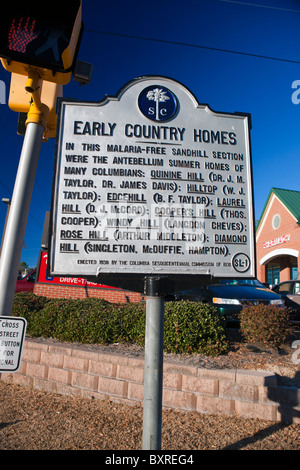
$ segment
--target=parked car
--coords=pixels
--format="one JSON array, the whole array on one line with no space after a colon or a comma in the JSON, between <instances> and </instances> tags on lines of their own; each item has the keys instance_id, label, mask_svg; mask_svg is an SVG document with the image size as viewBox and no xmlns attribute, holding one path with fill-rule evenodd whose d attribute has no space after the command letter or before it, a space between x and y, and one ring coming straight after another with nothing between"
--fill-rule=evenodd
<instances>
[{"instance_id":1,"label":"parked car","mask_svg":"<svg viewBox=\"0 0 300 470\"><path fill-rule=\"evenodd\" d=\"M222 279L214 284L180 292L174 294L173 299L169 298L169 300L186 300L203 302L216 306L219 312L225 319L227 323L231 322L238 323L238 313L242 310L243 306L260 304L284 306L284 303L280 296L266 287L256 279L251 280L241 279L234 280L230 279Z\"/></svg>"},{"instance_id":2,"label":"parked car","mask_svg":"<svg viewBox=\"0 0 300 470\"><path fill-rule=\"evenodd\" d=\"M15 292L17 293L22 292L32 292L34 288L34 284L36 275L36 270L33 270L24 276L20 279L17 280L16 284L16 288Z\"/></svg>"},{"instance_id":3,"label":"parked car","mask_svg":"<svg viewBox=\"0 0 300 470\"><path fill-rule=\"evenodd\" d=\"M296 280L291 280L280 283L272 287L273 291L282 297L287 308L292 308L291 321L294 322L300 323L300 279Z\"/></svg>"}]
</instances>

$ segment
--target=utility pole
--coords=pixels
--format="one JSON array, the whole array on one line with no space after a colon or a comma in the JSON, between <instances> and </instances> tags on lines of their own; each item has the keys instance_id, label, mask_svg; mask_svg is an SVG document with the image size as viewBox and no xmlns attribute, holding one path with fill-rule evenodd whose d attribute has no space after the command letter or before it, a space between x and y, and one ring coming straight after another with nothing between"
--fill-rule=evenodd
<instances>
[{"instance_id":1,"label":"utility pole","mask_svg":"<svg viewBox=\"0 0 300 470\"><path fill-rule=\"evenodd\" d=\"M32 94L32 103L28 114L26 131L25 135L16 178L2 249L0 264L0 287L1 291L0 300L0 316L10 316L12 309L15 291L15 287L22 250L28 216L35 177L44 131L46 130L49 111L48 107L41 103L38 88L39 76L36 72L30 71L25 89Z\"/></svg>"}]
</instances>

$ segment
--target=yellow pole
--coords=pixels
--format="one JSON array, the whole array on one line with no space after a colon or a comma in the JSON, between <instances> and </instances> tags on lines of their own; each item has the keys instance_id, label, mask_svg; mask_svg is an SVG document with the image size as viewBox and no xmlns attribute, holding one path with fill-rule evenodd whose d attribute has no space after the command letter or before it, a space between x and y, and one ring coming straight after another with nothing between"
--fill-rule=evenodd
<instances>
[{"instance_id":1,"label":"yellow pole","mask_svg":"<svg viewBox=\"0 0 300 470\"><path fill-rule=\"evenodd\" d=\"M34 70L30 69L28 72L28 77L26 82L25 89L27 92L31 93L32 97L32 102L27 116L26 125L31 122L41 125L44 129L43 140L48 140L47 133L47 123L49 115L49 107L41 102L40 93L41 86L40 85L41 82L39 74Z\"/></svg>"}]
</instances>

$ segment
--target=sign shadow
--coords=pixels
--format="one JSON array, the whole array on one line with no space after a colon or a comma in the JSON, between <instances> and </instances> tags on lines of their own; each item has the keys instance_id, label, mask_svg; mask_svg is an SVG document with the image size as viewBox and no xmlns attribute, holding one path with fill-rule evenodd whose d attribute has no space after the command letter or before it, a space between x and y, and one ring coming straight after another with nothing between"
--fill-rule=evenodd
<instances>
[{"instance_id":1,"label":"sign shadow","mask_svg":"<svg viewBox=\"0 0 300 470\"><path fill-rule=\"evenodd\" d=\"M292 387L290 384L277 387L268 386L267 379L265 384L268 388L268 392L267 396L269 400L275 404L278 403L277 414L279 418L279 421L270 425L265 428L258 431L251 436L246 437L223 448L222 450L240 450L251 444L261 441L275 433L291 425L296 422L300 422L300 389L296 384L300 382L300 370L296 371L295 375L292 379L288 377L278 376L278 381L284 382L285 381L292 383Z\"/></svg>"}]
</instances>

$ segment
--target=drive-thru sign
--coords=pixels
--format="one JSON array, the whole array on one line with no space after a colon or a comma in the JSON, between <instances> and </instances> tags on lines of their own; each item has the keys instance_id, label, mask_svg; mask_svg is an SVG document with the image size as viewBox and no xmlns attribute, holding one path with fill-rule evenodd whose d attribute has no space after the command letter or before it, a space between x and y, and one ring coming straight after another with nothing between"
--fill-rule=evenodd
<instances>
[{"instance_id":1,"label":"drive-thru sign","mask_svg":"<svg viewBox=\"0 0 300 470\"><path fill-rule=\"evenodd\" d=\"M130 279L132 290L140 290L132 281L148 274L194 280L197 276L220 277L255 277L253 205L249 129L249 115L236 113L231 114L212 111L209 106L200 104L188 89L173 79L153 76L137 79L124 86L116 97L106 97L102 102L81 102L64 99L60 101L56 170L53 195L50 269L52 275L77 275L115 279L120 287L124 286L124 279Z\"/></svg>"}]
</instances>

